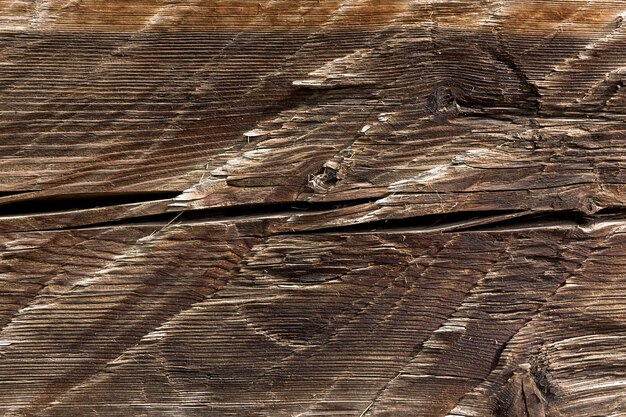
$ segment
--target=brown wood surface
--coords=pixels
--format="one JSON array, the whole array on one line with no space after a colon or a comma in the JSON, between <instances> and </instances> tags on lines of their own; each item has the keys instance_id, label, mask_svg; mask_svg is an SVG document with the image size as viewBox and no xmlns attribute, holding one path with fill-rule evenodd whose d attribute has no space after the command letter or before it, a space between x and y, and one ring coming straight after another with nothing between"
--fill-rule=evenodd
<instances>
[{"instance_id":1,"label":"brown wood surface","mask_svg":"<svg viewBox=\"0 0 626 417\"><path fill-rule=\"evenodd\" d=\"M0 10L0 417L136 416L575 417L626 417L626 21L626 1L419 0L2 0Z\"/></svg>"}]
</instances>

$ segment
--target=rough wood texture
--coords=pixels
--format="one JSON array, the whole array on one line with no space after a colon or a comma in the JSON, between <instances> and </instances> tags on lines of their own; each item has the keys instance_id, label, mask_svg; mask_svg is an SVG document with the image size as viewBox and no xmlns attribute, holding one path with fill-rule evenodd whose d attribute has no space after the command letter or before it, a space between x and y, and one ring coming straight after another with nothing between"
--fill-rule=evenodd
<instances>
[{"instance_id":1,"label":"rough wood texture","mask_svg":"<svg viewBox=\"0 0 626 417\"><path fill-rule=\"evenodd\" d=\"M62 416L271 416L626 417L626 90L626 2L613 1L201 0L14 0L0 2L0 415L9 417Z\"/></svg>"}]
</instances>

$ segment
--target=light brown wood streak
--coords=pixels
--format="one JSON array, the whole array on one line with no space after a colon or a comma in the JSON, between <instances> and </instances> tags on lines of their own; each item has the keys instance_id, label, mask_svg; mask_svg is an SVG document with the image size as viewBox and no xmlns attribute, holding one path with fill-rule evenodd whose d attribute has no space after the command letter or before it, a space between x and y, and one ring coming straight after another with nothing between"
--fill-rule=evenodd
<instances>
[{"instance_id":1,"label":"light brown wood streak","mask_svg":"<svg viewBox=\"0 0 626 417\"><path fill-rule=\"evenodd\" d=\"M626 5L623 1L401 0L164 0L0 1L0 415L10 417L57 416L402 416L485 417L626 416L626 240L626 148L624 144L626 115Z\"/></svg>"}]
</instances>

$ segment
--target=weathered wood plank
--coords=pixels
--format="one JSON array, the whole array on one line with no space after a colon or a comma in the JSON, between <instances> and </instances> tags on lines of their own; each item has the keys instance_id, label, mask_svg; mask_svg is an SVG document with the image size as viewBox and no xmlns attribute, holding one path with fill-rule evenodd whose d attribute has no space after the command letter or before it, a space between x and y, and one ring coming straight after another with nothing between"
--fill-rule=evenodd
<instances>
[{"instance_id":1,"label":"weathered wood plank","mask_svg":"<svg viewBox=\"0 0 626 417\"><path fill-rule=\"evenodd\" d=\"M585 227L569 225L524 228L516 231L435 232L393 231L263 236L261 223L252 223L243 229L234 222L182 224L161 231L156 226L100 228L81 231L39 232L3 235L3 274L14 279L3 283L2 359L0 369L4 412L18 408L34 415L68 415L124 414L131 404L135 413L174 413L180 408L191 415L285 415L333 413L356 416L373 402L368 411L372 415L490 415L511 404L529 389L539 392L543 408L569 415L608 415L623 412L624 344L624 222L601 222Z\"/></svg>"},{"instance_id":2,"label":"weathered wood plank","mask_svg":"<svg viewBox=\"0 0 626 417\"><path fill-rule=\"evenodd\" d=\"M435 416L458 417L509 416L626 416L625 207L626 38L624 1L433 1L259 0L25 1L0 1L0 410L2 416Z\"/></svg>"}]
</instances>

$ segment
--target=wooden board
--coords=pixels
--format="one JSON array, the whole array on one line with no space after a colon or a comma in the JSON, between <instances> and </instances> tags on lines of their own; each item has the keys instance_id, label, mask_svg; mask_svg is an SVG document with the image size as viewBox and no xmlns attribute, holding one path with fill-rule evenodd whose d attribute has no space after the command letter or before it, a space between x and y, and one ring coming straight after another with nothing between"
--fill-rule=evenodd
<instances>
[{"instance_id":1,"label":"wooden board","mask_svg":"<svg viewBox=\"0 0 626 417\"><path fill-rule=\"evenodd\" d=\"M626 4L622 1L556 1L198 0L108 0L0 1L0 416L416 416L479 417L626 416L626 88Z\"/></svg>"}]
</instances>

